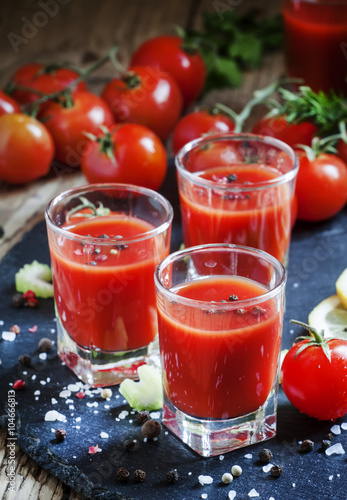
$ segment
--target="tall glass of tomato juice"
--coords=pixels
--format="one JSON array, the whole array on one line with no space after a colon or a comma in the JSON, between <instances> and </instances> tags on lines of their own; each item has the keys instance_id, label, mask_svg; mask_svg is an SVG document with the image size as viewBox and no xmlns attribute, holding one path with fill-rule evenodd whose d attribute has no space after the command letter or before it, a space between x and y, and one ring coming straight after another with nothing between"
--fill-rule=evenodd
<instances>
[{"instance_id":1,"label":"tall glass of tomato juice","mask_svg":"<svg viewBox=\"0 0 347 500\"><path fill-rule=\"evenodd\" d=\"M170 203L158 193L151 190L130 185L114 184L93 184L69 190L55 197L48 205L45 212L53 277L55 304L58 332L58 351L61 358L79 378L93 387L120 383L125 378L136 378L137 367L158 351L156 302L153 275L157 264L169 254L173 212Z\"/></svg>"},{"instance_id":2,"label":"tall glass of tomato juice","mask_svg":"<svg viewBox=\"0 0 347 500\"><path fill-rule=\"evenodd\" d=\"M303 78L305 84L309 86L315 91L329 92L330 90L347 95L347 0L282 0L282 12L284 25L285 43L285 50L287 69L290 76Z\"/></svg>"},{"instance_id":3,"label":"tall glass of tomato juice","mask_svg":"<svg viewBox=\"0 0 347 500\"><path fill-rule=\"evenodd\" d=\"M271 438L276 434L276 419L279 361L282 328L286 274L283 265L271 255L259 250L235 245L221 244L210 244L193 247L171 254L157 267L155 275L159 329L159 339L164 397L163 422L170 430L195 451L204 456L216 455Z\"/></svg>"},{"instance_id":4,"label":"tall glass of tomato juice","mask_svg":"<svg viewBox=\"0 0 347 500\"><path fill-rule=\"evenodd\" d=\"M200 138L185 145L176 156L176 163L184 242L186 247L214 243L229 243L249 246L266 251L286 265L288 257L294 201L295 182L298 169L298 161L295 153L288 145L274 138L249 134L218 134Z\"/></svg>"}]
</instances>

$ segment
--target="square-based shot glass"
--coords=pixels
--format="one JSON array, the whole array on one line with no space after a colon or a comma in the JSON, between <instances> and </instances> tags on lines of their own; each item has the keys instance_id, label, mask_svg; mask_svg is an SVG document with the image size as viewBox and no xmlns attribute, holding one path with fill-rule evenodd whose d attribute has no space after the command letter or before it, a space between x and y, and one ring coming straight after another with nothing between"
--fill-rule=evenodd
<instances>
[{"instance_id":1,"label":"square-based shot glass","mask_svg":"<svg viewBox=\"0 0 347 500\"><path fill-rule=\"evenodd\" d=\"M55 197L48 205L45 212L53 277L54 293L58 338L58 352L60 357L81 380L93 387L118 384L125 378L137 378L137 366L150 361L151 356L158 356L156 296L153 276L157 264L169 254L173 211L169 202L157 192L137 186L118 184L92 184L69 190Z\"/></svg>"},{"instance_id":2,"label":"square-based shot glass","mask_svg":"<svg viewBox=\"0 0 347 500\"><path fill-rule=\"evenodd\" d=\"M192 141L184 146L176 156L176 166L182 218L183 238L186 247L214 243L229 243L253 247L266 251L286 265L292 225L295 213L295 182L298 169L298 159L292 148L283 142L273 138L251 134L216 134Z\"/></svg>"},{"instance_id":3,"label":"square-based shot glass","mask_svg":"<svg viewBox=\"0 0 347 500\"><path fill-rule=\"evenodd\" d=\"M276 425L279 364L285 291L286 273L282 264L274 257L260 250L233 245L218 244L193 247L171 254L160 263L155 274L158 314L160 351L164 397L163 423L186 444L199 454L207 457L217 455L274 437L276 433Z\"/></svg>"}]
</instances>

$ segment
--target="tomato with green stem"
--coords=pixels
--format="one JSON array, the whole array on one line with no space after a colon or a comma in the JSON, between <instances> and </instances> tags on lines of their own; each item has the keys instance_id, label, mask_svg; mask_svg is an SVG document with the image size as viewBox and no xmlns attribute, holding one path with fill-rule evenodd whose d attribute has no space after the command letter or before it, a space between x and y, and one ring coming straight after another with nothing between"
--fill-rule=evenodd
<instances>
[{"instance_id":1,"label":"tomato with green stem","mask_svg":"<svg viewBox=\"0 0 347 500\"><path fill-rule=\"evenodd\" d=\"M131 58L130 66L148 66L156 68L161 71L163 75L170 74L176 81L181 90L185 108L199 97L203 89L206 79L207 72L204 60L198 48L188 43L182 38L178 36L157 36L146 41L140 45Z\"/></svg>"},{"instance_id":2,"label":"tomato with green stem","mask_svg":"<svg viewBox=\"0 0 347 500\"><path fill-rule=\"evenodd\" d=\"M24 114L18 113L6 114L0 117L0 180L12 184L25 184L37 179L45 175L49 172L51 163L54 155L54 144L51 135L44 125L34 118Z\"/></svg>"},{"instance_id":3,"label":"tomato with green stem","mask_svg":"<svg viewBox=\"0 0 347 500\"><path fill-rule=\"evenodd\" d=\"M338 157L334 154L323 152L319 152L319 144L324 143L324 140L319 141L317 138L317 141L313 141L314 149L307 147L302 150L296 150L299 160L299 169L296 182L296 194L298 201L298 219L309 221L319 221L327 219L338 213L345 205L347 201L347 165Z\"/></svg>"},{"instance_id":4,"label":"tomato with green stem","mask_svg":"<svg viewBox=\"0 0 347 500\"><path fill-rule=\"evenodd\" d=\"M347 340L341 339L324 339L324 331L319 332L315 329L301 322L291 321L308 329L311 335L303 338L292 346L284 357L281 369L281 381L283 390L290 402L300 411L309 416L322 420L334 420L343 416L347 413Z\"/></svg>"},{"instance_id":5,"label":"tomato with green stem","mask_svg":"<svg viewBox=\"0 0 347 500\"><path fill-rule=\"evenodd\" d=\"M82 171L89 183L121 183L132 184L158 190L164 180L167 170L167 157L163 144L157 135L148 128L138 124L127 123L102 128L94 134L88 134L89 142L82 155L81 166Z\"/></svg>"},{"instance_id":6,"label":"tomato with green stem","mask_svg":"<svg viewBox=\"0 0 347 500\"><path fill-rule=\"evenodd\" d=\"M56 151L55 158L59 161L71 167L78 167L80 163L82 153L87 142L84 132L93 133L97 131L101 125L111 125L113 121L112 113L108 105L101 97L89 92L75 92L73 95L69 94L63 95L57 102L49 101L39 116L39 117L50 131L54 140Z\"/></svg>"},{"instance_id":7,"label":"tomato with green stem","mask_svg":"<svg viewBox=\"0 0 347 500\"><path fill-rule=\"evenodd\" d=\"M113 113L115 122L126 122L137 123L146 126L155 132L163 141L166 140L180 117L183 105L182 94L175 80L169 74L165 75L156 69L149 66L134 66L123 72L119 78L116 78L107 83L102 92L101 96L109 105Z\"/></svg>"},{"instance_id":8,"label":"tomato with green stem","mask_svg":"<svg viewBox=\"0 0 347 500\"><path fill-rule=\"evenodd\" d=\"M274 116L266 116L257 121L252 128L252 132L256 134L268 136L278 139L288 144L289 146L294 147L298 145L298 144L311 145L313 137L314 137L317 131L317 127L308 121L305 121L301 123L288 123L285 115L276 115Z\"/></svg>"},{"instance_id":9,"label":"tomato with green stem","mask_svg":"<svg viewBox=\"0 0 347 500\"><path fill-rule=\"evenodd\" d=\"M58 64L51 64L29 63L19 68L14 74L10 83L14 85L13 97L21 104L27 104L32 103L36 100L43 94L51 94L63 90L74 82L79 76L78 72ZM87 87L85 81L80 81L76 86L75 91L86 91ZM34 91L24 90L16 90L17 86L30 88Z\"/></svg>"}]
</instances>

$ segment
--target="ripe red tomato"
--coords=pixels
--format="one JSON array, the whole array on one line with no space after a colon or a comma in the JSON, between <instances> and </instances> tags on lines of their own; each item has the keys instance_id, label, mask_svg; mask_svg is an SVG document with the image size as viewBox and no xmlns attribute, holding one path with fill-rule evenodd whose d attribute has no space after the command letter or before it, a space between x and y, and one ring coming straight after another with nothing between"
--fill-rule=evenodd
<instances>
[{"instance_id":1,"label":"ripe red tomato","mask_svg":"<svg viewBox=\"0 0 347 500\"><path fill-rule=\"evenodd\" d=\"M51 135L44 125L37 120L24 114L14 113L16 114L7 114L0 117L0 180L13 184L24 184L39 178L48 173L54 154L54 144Z\"/></svg>"},{"instance_id":2,"label":"ripe red tomato","mask_svg":"<svg viewBox=\"0 0 347 500\"><path fill-rule=\"evenodd\" d=\"M276 138L288 144L289 146L294 147L299 144L311 146L313 138L317 130L316 126L309 122L303 122L299 124L288 124L284 115L280 116L276 116L268 118L265 117L259 120L253 127L252 132L256 134L268 136Z\"/></svg>"},{"instance_id":3,"label":"ripe red tomato","mask_svg":"<svg viewBox=\"0 0 347 500\"><path fill-rule=\"evenodd\" d=\"M175 154L186 144L191 141L200 137L205 134L216 133L226 133L234 130L235 125L232 119L221 113L212 109L211 111L203 110L195 111L186 115L179 121L174 129L172 142L173 148Z\"/></svg>"},{"instance_id":4,"label":"ripe red tomato","mask_svg":"<svg viewBox=\"0 0 347 500\"><path fill-rule=\"evenodd\" d=\"M296 193L298 200L298 219L309 221L318 221L328 219L337 213L343 208L347 201L347 166L341 159L334 155L325 153L319 154L314 160L310 161L307 157L305 151L296 151L299 158L299 169L296 184Z\"/></svg>"},{"instance_id":5,"label":"ripe red tomato","mask_svg":"<svg viewBox=\"0 0 347 500\"><path fill-rule=\"evenodd\" d=\"M106 134L101 131L97 133L97 141L90 140L82 155L81 164L81 169L89 183L108 183L113 182L134 184L156 190L160 187L165 177L167 169L167 156L161 140L148 128L138 124L127 123L117 126L108 127L110 131Z\"/></svg>"},{"instance_id":6,"label":"ripe red tomato","mask_svg":"<svg viewBox=\"0 0 347 500\"><path fill-rule=\"evenodd\" d=\"M157 36L146 41L136 50L131 59L131 66L135 66L139 65L146 66L151 66L160 69L164 75L168 73L177 81L182 93L185 107L197 99L201 93L205 83L207 70L205 63L200 53L196 50L185 50L183 38L175 36Z\"/></svg>"},{"instance_id":7,"label":"ripe red tomato","mask_svg":"<svg viewBox=\"0 0 347 500\"><path fill-rule=\"evenodd\" d=\"M52 134L56 150L55 158L59 161L71 167L75 167L79 166L83 150L88 140L84 132L94 133L99 129L100 125L111 125L113 121L112 113L107 103L100 97L89 92L77 92L72 95L72 102L70 106L68 102L49 102L39 117L45 124Z\"/></svg>"},{"instance_id":8,"label":"ripe red tomato","mask_svg":"<svg viewBox=\"0 0 347 500\"><path fill-rule=\"evenodd\" d=\"M46 94L50 94L60 91L77 79L79 73L67 68L61 68L54 65L45 65L37 63L29 63L19 68L13 76L12 80L15 85L25 86ZM17 90L13 93L13 97L21 104L26 104L31 103L41 97L34 92ZM86 82L80 82L75 89L77 91L83 91L87 90Z\"/></svg>"},{"instance_id":9,"label":"ripe red tomato","mask_svg":"<svg viewBox=\"0 0 347 500\"><path fill-rule=\"evenodd\" d=\"M5 115L3 114L21 113L21 109L18 103L11 97L6 94L0 89L0 116Z\"/></svg>"},{"instance_id":10,"label":"ripe red tomato","mask_svg":"<svg viewBox=\"0 0 347 500\"><path fill-rule=\"evenodd\" d=\"M116 78L108 83L103 90L101 95L109 105L113 113L115 122L127 122L138 123L148 127L152 130L163 140L167 138L178 120L182 111L183 103L181 92L175 80L169 75L164 75L156 69L149 66L136 66L128 69L126 75L120 78Z\"/></svg>"},{"instance_id":11,"label":"ripe red tomato","mask_svg":"<svg viewBox=\"0 0 347 500\"><path fill-rule=\"evenodd\" d=\"M309 416L322 420L334 420L341 417L347 413L347 341L342 339L327 339L327 344L331 357L330 363L321 346L317 345L310 345L298 354L298 350L310 340L303 340L297 343L289 350L284 359L281 370L282 387L289 401L299 410Z\"/></svg>"}]
</instances>

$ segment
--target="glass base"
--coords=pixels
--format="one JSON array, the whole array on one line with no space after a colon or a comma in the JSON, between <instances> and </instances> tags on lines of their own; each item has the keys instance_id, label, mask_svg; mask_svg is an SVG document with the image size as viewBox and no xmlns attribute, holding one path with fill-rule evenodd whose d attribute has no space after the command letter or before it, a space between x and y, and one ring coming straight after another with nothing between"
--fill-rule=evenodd
<instances>
[{"instance_id":1,"label":"glass base","mask_svg":"<svg viewBox=\"0 0 347 500\"><path fill-rule=\"evenodd\" d=\"M277 409L277 391L273 390L264 405L254 412L238 417L224 420L208 419L200 419L189 415L177 409L164 394L163 418L163 422L168 429L196 452L205 457L210 457L226 453L230 451L272 438L276 435Z\"/></svg>"},{"instance_id":2,"label":"glass base","mask_svg":"<svg viewBox=\"0 0 347 500\"><path fill-rule=\"evenodd\" d=\"M57 316L57 341L58 353L61 359L75 374L78 378L91 387L100 387L120 384L125 378L138 379L137 371L138 367L145 363L159 366L159 345L157 336L154 341L147 346L139 349L122 351L104 351L99 349L93 350L82 347L75 342L69 335Z\"/></svg>"}]
</instances>

